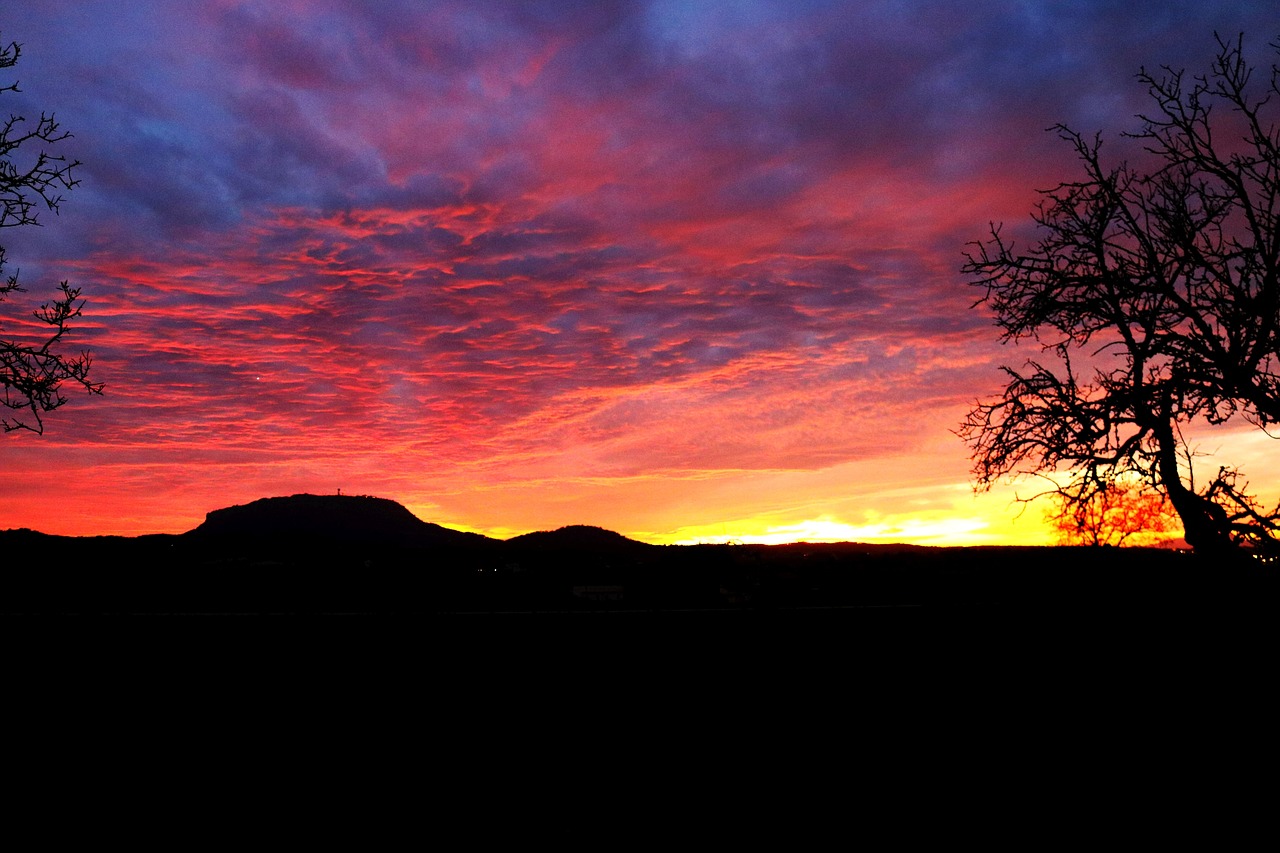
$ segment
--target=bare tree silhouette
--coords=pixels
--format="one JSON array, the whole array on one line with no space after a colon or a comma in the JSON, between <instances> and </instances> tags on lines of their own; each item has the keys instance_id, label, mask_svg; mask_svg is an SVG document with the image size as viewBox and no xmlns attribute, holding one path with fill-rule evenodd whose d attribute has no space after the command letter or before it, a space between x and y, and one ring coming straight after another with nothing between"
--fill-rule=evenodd
<instances>
[{"instance_id":1,"label":"bare tree silhouette","mask_svg":"<svg viewBox=\"0 0 1280 853\"><path fill-rule=\"evenodd\" d=\"M1232 42L1216 36L1219 50L1208 74L1192 77L1168 68L1138 74L1155 105L1135 134L1149 156L1141 167L1103 162L1101 136L1087 137L1062 125L1054 129L1073 147L1085 174L1044 192L1033 217L1041 236L1029 248L1016 247L994 223L988 240L973 244L962 269L985 294L976 302L993 309L1004 341L1034 340L1042 354L1020 368L1004 367L1008 382L999 400L977 403L957 432L972 448L978 489L1020 474L1068 470L1075 475L1069 500L1087 505L1128 479L1145 482L1168 498L1181 519L1187 541L1198 551L1227 552L1244 545L1275 547L1280 509L1265 510L1252 496L1238 471L1223 466L1207 477L1196 475L1196 454L1183 435L1185 427L1245 420L1266 431L1280 422L1280 131L1280 71L1275 64L1257 81L1243 57L1241 37Z\"/></svg>"},{"instance_id":2,"label":"bare tree silhouette","mask_svg":"<svg viewBox=\"0 0 1280 853\"><path fill-rule=\"evenodd\" d=\"M1059 544L1096 546L1155 545L1179 531L1178 516L1164 494L1144 483L1131 481L1111 483L1104 489L1085 487L1087 498L1079 499L1071 484L1054 493L1056 508L1045 513L1047 519L1054 530Z\"/></svg>"},{"instance_id":3,"label":"bare tree silhouette","mask_svg":"<svg viewBox=\"0 0 1280 853\"><path fill-rule=\"evenodd\" d=\"M61 387L67 382L81 386L91 393L101 393L102 384L89 381L90 354L66 355L59 348L63 338L70 330L69 322L81 315L80 288L73 288L64 280L59 286L59 294L32 312L33 320L23 318L15 339L0 339L0 402L10 413L0 417L0 426L6 432L23 429L43 433L43 415L67 402ZM57 212L62 199L59 191L72 189L77 183L71 172L80 162L49 154L41 144L53 145L68 138L52 114L41 114L37 122L29 125L24 117L10 115L0 128L0 227L38 225L40 207ZM13 294L25 292L15 271L0 280L0 303ZM14 42L0 49L0 70L14 66L22 53L20 45ZM35 156L22 166L15 159L21 147L33 145L41 146ZM17 81L0 87L0 94L19 91ZM0 276L7 260L4 248L0 246Z\"/></svg>"}]
</instances>

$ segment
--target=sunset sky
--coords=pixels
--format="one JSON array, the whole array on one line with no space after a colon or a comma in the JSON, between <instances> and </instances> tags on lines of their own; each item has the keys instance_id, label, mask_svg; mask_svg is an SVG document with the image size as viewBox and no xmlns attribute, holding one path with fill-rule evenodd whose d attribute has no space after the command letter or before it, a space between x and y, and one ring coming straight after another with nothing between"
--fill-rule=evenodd
<instances>
[{"instance_id":1,"label":"sunset sky","mask_svg":"<svg viewBox=\"0 0 1280 853\"><path fill-rule=\"evenodd\" d=\"M39 228L0 229L0 242L30 293L0 309L4 333L66 278L89 300L67 344L91 350L103 397L75 393L37 434L0 435L0 525L69 535L185 532L218 507L302 492L394 498L424 520L495 536L588 523L651 542L847 540L933 544L1047 543L1039 508L1017 517L1013 486L974 496L967 448L952 432L976 399L999 393L999 366L1034 354L1005 348L960 271L965 244L1003 220L1006 235L1027 234L1036 190L1079 175L1070 148L1046 129L1058 122L1115 140L1149 104L1135 72L1163 64L1203 71L1216 51L1212 33L1245 34L1246 58L1269 65L1280 24L1275 2L1069 2L568 2L265 0L31 0L0 9L0 39L22 43L20 65L0 74L24 91L0 96L0 115L53 112L74 137L56 150L82 161L79 185ZM1242 467L1265 498L1280 484L1274 440L1245 429L1213 434L1201 448Z\"/></svg>"}]
</instances>

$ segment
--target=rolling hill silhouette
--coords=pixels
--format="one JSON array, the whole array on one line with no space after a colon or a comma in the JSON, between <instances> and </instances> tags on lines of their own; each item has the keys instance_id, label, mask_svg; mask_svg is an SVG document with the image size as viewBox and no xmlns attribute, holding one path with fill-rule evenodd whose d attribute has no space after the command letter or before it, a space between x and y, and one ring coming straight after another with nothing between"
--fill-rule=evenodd
<instances>
[{"instance_id":1,"label":"rolling hill silhouette","mask_svg":"<svg viewBox=\"0 0 1280 853\"><path fill-rule=\"evenodd\" d=\"M514 537L506 541L507 545L533 550L556 550L582 552L594 552L633 549L647 549L657 547L599 527L584 525L570 525L551 531L538 531Z\"/></svg>"}]
</instances>

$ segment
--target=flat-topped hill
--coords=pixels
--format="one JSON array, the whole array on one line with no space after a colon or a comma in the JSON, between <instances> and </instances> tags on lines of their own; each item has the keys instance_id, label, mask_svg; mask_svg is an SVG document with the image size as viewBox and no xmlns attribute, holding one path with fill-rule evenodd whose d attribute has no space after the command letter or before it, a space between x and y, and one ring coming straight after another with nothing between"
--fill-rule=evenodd
<instances>
[{"instance_id":1,"label":"flat-topped hill","mask_svg":"<svg viewBox=\"0 0 1280 853\"><path fill-rule=\"evenodd\" d=\"M296 494L292 496L266 498L209 512L204 522L188 534L196 537L303 538L319 541L367 542L371 544L435 544L451 546L470 546L497 542L482 535L453 530L421 520L400 504L390 499L361 496Z\"/></svg>"}]
</instances>

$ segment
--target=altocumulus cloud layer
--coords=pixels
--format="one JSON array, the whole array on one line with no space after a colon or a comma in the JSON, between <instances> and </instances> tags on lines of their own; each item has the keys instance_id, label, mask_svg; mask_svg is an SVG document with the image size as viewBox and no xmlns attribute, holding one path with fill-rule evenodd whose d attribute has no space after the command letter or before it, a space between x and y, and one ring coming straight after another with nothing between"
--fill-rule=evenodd
<instances>
[{"instance_id":1,"label":"altocumulus cloud layer","mask_svg":"<svg viewBox=\"0 0 1280 853\"><path fill-rule=\"evenodd\" d=\"M661 540L681 527L744 533L820 520L872 535L875 519L897 519L899 533L928 519L980 514L966 492L966 449L948 432L971 401L998 388L996 336L958 273L961 250L995 219L1022 230L1037 190L1073 174L1069 150L1045 129L1059 121L1114 137L1145 104L1132 75L1143 65L1205 67L1215 32L1244 33L1255 58L1276 34L1272 3L588 2L37 2L0 15L0 35L25 45L10 112L54 111L76 138L63 147L83 163L80 186L43 228L0 235L33 290L68 277L90 300L74 342L92 349L107 397L75 400L51 419L46 437L8 436L2 449L9 494L0 523L68 533L187 530L209 509L270 494L343 489L395 497L431 520L498 532L585 521Z\"/></svg>"}]
</instances>

